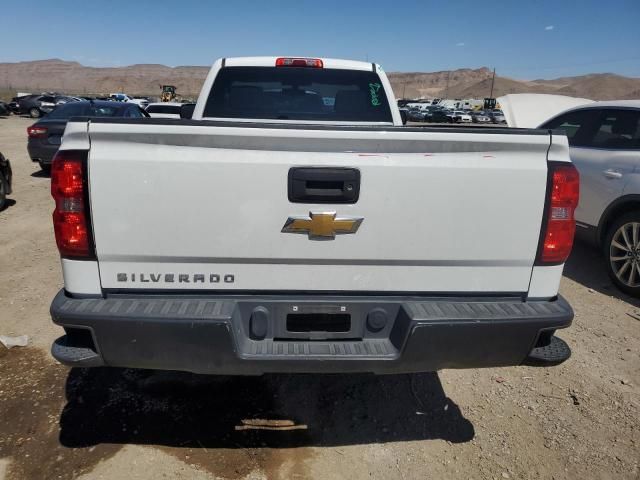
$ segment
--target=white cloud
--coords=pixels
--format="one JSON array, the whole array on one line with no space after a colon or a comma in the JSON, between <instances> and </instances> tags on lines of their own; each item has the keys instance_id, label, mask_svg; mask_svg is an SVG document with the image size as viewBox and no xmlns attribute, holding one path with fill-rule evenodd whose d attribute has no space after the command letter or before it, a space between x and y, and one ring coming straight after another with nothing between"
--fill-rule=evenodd
<instances>
[{"instance_id":1,"label":"white cloud","mask_svg":"<svg viewBox=\"0 0 640 480\"><path fill-rule=\"evenodd\" d=\"M545 30L548 31L554 30L555 26L553 25L549 25L545 27Z\"/></svg>"},{"instance_id":2,"label":"white cloud","mask_svg":"<svg viewBox=\"0 0 640 480\"><path fill-rule=\"evenodd\" d=\"M465 46L465 43L464 42L460 42L456 44L456 46L461 47Z\"/></svg>"}]
</instances>

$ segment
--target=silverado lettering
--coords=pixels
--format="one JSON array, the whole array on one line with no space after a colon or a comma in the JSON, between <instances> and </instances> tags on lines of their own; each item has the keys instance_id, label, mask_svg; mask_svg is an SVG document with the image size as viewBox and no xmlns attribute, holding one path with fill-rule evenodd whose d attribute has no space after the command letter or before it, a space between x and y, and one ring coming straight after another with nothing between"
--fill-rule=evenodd
<instances>
[{"instance_id":1,"label":"silverado lettering","mask_svg":"<svg viewBox=\"0 0 640 480\"><path fill-rule=\"evenodd\" d=\"M158 283L162 282L167 283L221 283L221 278L224 283L235 283L235 275L231 274L181 274L167 273L163 274L159 273L117 273L116 277L118 282L143 283Z\"/></svg>"}]
</instances>

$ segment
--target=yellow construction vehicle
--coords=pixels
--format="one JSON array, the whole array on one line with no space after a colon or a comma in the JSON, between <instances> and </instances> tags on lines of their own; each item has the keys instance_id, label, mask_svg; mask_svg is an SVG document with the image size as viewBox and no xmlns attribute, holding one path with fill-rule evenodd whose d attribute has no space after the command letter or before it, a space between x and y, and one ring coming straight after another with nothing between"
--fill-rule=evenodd
<instances>
[{"instance_id":1,"label":"yellow construction vehicle","mask_svg":"<svg viewBox=\"0 0 640 480\"><path fill-rule=\"evenodd\" d=\"M161 100L163 102L171 102L175 100L176 98L176 87L171 85L162 85L162 89Z\"/></svg>"}]
</instances>

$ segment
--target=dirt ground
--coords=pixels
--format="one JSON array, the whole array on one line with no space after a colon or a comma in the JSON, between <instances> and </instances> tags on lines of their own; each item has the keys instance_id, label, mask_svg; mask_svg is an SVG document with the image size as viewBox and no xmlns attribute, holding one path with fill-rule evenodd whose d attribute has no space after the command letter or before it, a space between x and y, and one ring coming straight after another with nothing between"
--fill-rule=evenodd
<instances>
[{"instance_id":1,"label":"dirt ground","mask_svg":"<svg viewBox=\"0 0 640 480\"><path fill-rule=\"evenodd\" d=\"M0 335L29 335L29 347L0 350L0 479L178 479L301 479L305 478L392 479L639 479L640 471L640 303L620 293L610 283L595 252L578 244L567 265L560 290L577 312L573 326L559 334L573 348L573 358L559 367L543 369L519 367L380 377L365 375L333 376L272 375L256 378L205 377L185 374L108 369L69 369L56 363L47 352L52 341L62 333L48 318L49 301L62 285L58 255L54 244L50 215L53 207L49 192L49 180L26 156L26 130L31 120L14 117L0 120L0 150L11 160L14 171L14 192L10 206L0 213Z\"/></svg>"}]
</instances>

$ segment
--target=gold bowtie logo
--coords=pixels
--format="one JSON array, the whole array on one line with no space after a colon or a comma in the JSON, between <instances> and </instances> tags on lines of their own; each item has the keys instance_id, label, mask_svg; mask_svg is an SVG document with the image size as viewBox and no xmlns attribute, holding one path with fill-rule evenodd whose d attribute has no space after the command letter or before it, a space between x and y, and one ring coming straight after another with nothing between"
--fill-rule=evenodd
<instances>
[{"instance_id":1,"label":"gold bowtie logo","mask_svg":"<svg viewBox=\"0 0 640 480\"><path fill-rule=\"evenodd\" d=\"M356 232L364 219L361 217L336 217L336 212L310 212L308 216L293 216L288 218L282 229L282 233L293 233L308 234L308 238L314 240L333 240L337 234L352 234Z\"/></svg>"}]
</instances>

